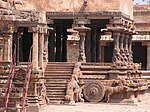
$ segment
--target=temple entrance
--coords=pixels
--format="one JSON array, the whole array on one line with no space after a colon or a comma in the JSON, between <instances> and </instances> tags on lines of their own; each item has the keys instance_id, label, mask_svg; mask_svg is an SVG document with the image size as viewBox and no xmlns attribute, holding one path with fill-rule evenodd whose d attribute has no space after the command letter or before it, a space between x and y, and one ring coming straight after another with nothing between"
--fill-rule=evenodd
<instances>
[{"instance_id":1,"label":"temple entrance","mask_svg":"<svg viewBox=\"0 0 150 112\"><path fill-rule=\"evenodd\" d=\"M48 25L54 29L55 30L51 31L51 32L48 39L49 44L48 45L48 58L49 62L67 62L67 48L66 44L67 40L67 36L69 33L68 34L67 29L72 28L73 20L54 20L54 24L52 25Z\"/></svg>"},{"instance_id":2,"label":"temple entrance","mask_svg":"<svg viewBox=\"0 0 150 112\"><path fill-rule=\"evenodd\" d=\"M110 23L109 22L109 20L105 19L92 19L91 22L92 23L86 26L91 28L91 31L87 32L86 38L85 39L85 43L86 59L87 62L102 62L102 58L101 55L102 57L101 53L104 51L101 48L101 43L100 41L101 35L104 33L100 30L106 28L106 24Z\"/></svg>"},{"instance_id":3,"label":"temple entrance","mask_svg":"<svg viewBox=\"0 0 150 112\"><path fill-rule=\"evenodd\" d=\"M16 51L17 57L16 55L17 61L18 62L28 62L28 61L30 50L31 47L33 42L32 37L32 33L28 32L28 28L24 28L26 27L22 28L18 28L19 32L18 30L19 33L14 33L13 36L13 46L15 43L16 47Z\"/></svg>"},{"instance_id":4,"label":"temple entrance","mask_svg":"<svg viewBox=\"0 0 150 112\"><path fill-rule=\"evenodd\" d=\"M142 42L133 42L133 49L132 47L133 51L133 61L136 63L141 63L142 65L142 69L145 70L146 70L147 66L147 46L142 45Z\"/></svg>"},{"instance_id":5,"label":"temple entrance","mask_svg":"<svg viewBox=\"0 0 150 112\"><path fill-rule=\"evenodd\" d=\"M48 58L49 62L64 62L71 61L66 58L73 58L71 57L67 57L67 41L68 35L71 35L71 33L66 31L68 30L66 29L71 29L73 24L73 20L71 19L55 19L53 20L54 24L50 24L49 27L52 27L54 30L50 32L48 40ZM106 24L109 23L109 20L104 20L92 19L90 22L90 24L86 24L85 26L90 28L91 30L87 32L86 31L85 44L85 49L86 61L89 62L100 62L100 36L102 34L101 29L106 28ZM80 43L77 43L77 46L73 48L72 47L68 48L69 50L72 49L70 55L77 55L77 56L74 56L75 58L78 57L78 53L79 52L78 47L79 49L78 44ZM78 59L74 60L77 61L78 61ZM71 62L73 62L72 59Z\"/></svg>"}]
</instances>

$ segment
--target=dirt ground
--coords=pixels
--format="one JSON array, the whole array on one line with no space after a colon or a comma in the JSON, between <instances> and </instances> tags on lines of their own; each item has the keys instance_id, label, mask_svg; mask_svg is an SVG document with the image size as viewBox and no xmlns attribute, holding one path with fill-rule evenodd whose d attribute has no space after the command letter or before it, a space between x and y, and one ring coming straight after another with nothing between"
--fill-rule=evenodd
<instances>
[{"instance_id":1,"label":"dirt ground","mask_svg":"<svg viewBox=\"0 0 150 112\"><path fill-rule=\"evenodd\" d=\"M74 105L51 105L44 107L43 107L41 112L150 112L150 92L147 92L143 101L139 103L135 104L122 104L106 103L99 103L95 104L87 103L78 103Z\"/></svg>"}]
</instances>

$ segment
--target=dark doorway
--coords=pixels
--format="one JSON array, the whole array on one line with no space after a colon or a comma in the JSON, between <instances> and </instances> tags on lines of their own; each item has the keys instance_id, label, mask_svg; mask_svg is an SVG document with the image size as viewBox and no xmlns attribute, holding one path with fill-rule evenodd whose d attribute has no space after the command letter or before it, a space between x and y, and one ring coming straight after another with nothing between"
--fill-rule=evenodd
<instances>
[{"instance_id":1,"label":"dark doorway","mask_svg":"<svg viewBox=\"0 0 150 112\"><path fill-rule=\"evenodd\" d=\"M147 66L147 47L142 45L142 42L133 42L133 48L132 46L133 52L133 61L136 63L141 63L142 65L142 69L145 70L146 70Z\"/></svg>"},{"instance_id":2,"label":"dark doorway","mask_svg":"<svg viewBox=\"0 0 150 112\"><path fill-rule=\"evenodd\" d=\"M23 27L25 28L20 27L22 28L18 28L18 32L13 34L13 46L16 45L16 52L17 58L17 62L28 62L28 61L30 50L31 47L33 42L32 37L32 33L28 32L28 28ZM14 50L14 47L13 48Z\"/></svg>"},{"instance_id":3,"label":"dark doorway","mask_svg":"<svg viewBox=\"0 0 150 112\"><path fill-rule=\"evenodd\" d=\"M86 57L86 61L89 62L98 62L102 61L100 59L100 52L101 54L100 47L100 39L103 32L100 30L106 28L106 24L110 23L109 22L109 20L107 19L92 19L90 24L86 25L86 26L91 28L92 29L88 32L87 33L85 40L85 45Z\"/></svg>"},{"instance_id":4,"label":"dark doorway","mask_svg":"<svg viewBox=\"0 0 150 112\"><path fill-rule=\"evenodd\" d=\"M71 19L72 20L65 19L67 20L54 20L54 24L53 25L49 25L49 27L51 27L55 30L51 31L51 32L48 39L49 44L48 45L48 58L49 62L67 62L67 43L66 45L67 40L67 36L69 33L68 34L67 29L72 28L73 20Z\"/></svg>"}]
</instances>

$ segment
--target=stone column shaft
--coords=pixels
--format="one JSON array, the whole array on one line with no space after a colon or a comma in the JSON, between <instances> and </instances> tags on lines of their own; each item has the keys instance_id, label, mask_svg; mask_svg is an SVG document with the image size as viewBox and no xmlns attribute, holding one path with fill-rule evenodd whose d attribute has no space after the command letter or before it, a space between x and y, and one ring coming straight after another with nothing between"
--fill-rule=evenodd
<instances>
[{"instance_id":1,"label":"stone column shaft","mask_svg":"<svg viewBox=\"0 0 150 112\"><path fill-rule=\"evenodd\" d=\"M148 43L147 48L147 70L150 70L150 43Z\"/></svg>"},{"instance_id":2,"label":"stone column shaft","mask_svg":"<svg viewBox=\"0 0 150 112\"><path fill-rule=\"evenodd\" d=\"M80 25L78 26L80 27L73 27L75 28L73 29L78 31L80 36L79 45L79 56L78 61L81 62L86 62L85 49L85 38L87 31L90 31L90 28L84 26L84 24Z\"/></svg>"},{"instance_id":3,"label":"stone column shaft","mask_svg":"<svg viewBox=\"0 0 150 112\"><path fill-rule=\"evenodd\" d=\"M133 58L132 45L132 35L129 35L128 41L128 45L129 55L129 61L132 62L133 62Z\"/></svg>"},{"instance_id":4,"label":"stone column shaft","mask_svg":"<svg viewBox=\"0 0 150 112\"><path fill-rule=\"evenodd\" d=\"M114 49L119 49L119 43L120 33L114 32L113 31L114 44Z\"/></svg>"},{"instance_id":5,"label":"stone column shaft","mask_svg":"<svg viewBox=\"0 0 150 112\"><path fill-rule=\"evenodd\" d=\"M129 35L125 35L125 43L124 47L125 45L124 49L128 51L129 50L128 45L129 47L128 39L129 41Z\"/></svg>"},{"instance_id":6,"label":"stone column shaft","mask_svg":"<svg viewBox=\"0 0 150 112\"><path fill-rule=\"evenodd\" d=\"M124 34L121 34L120 39L119 43L120 41L120 50L123 51L124 51Z\"/></svg>"},{"instance_id":7,"label":"stone column shaft","mask_svg":"<svg viewBox=\"0 0 150 112\"><path fill-rule=\"evenodd\" d=\"M86 48L85 46L86 50L86 60L87 62L91 62L91 31L89 31L88 33L87 31L86 40L85 38L85 42Z\"/></svg>"},{"instance_id":8,"label":"stone column shaft","mask_svg":"<svg viewBox=\"0 0 150 112\"><path fill-rule=\"evenodd\" d=\"M38 71L38 33L37 32L33 32L33 46L32 59L33 67L33 71L36 72Z\"/></svg>"},{"instance_id":9,"label":"stone column shaft","mask_svg":"<svg viewBox=\"0 0 150 112\"><path fill-rule=\"evenodd\" d=\"M79 44L79 56L78 61L85 62L86 62L85 51L85 37L86 33L79 33L80 37Z\"/></svg>"},{"instance_id":10,"label":"stone column shaft","mask_svg":"<svg viewBox=\"0 0 150 112\"><path fill-rule=\"evenodd\" d=\"M12 61L12 35L8 35L4 37L4 48L3 53L4 51L4 58L3 56L4 61Z\"/></svg>"},{"instance_id":11,"label":"stone column shaft","mask_svg":"<svg viewBox=\"0 0 150 112\"><path fill-rule=\"evenodd\" d=\"M114 32L113 31L114 44L113 56L112 61L115 62L120 61L118 59L118 55L120 50L119 47L119 43L120 33Z\"/></svg>"},{"instance_id":12,"label":"stone column shaft","mask_svg":"<svg viewBox=\"0 0 150 112\"><path fill-rule=\"evenodd\" d=\"M39 36L39 67L42 68L43 66L43 59L44 45L44 33L40 33Z\"/></svg>"}]
</instances>

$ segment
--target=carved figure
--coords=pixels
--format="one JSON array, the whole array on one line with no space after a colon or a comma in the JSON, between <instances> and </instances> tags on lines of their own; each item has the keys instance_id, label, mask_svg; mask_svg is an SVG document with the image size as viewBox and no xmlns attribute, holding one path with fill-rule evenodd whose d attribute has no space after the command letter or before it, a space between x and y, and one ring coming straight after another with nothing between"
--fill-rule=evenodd
<instances>
[{"instance_id":1,"label":"carved figure","mask_svg":"<svg viewBox=\"0 0 150 112\"><path fill-rule=\"evenodd\" d=\"M83 96L82 91L84 87L84 83L83 80L80 80L79 83L79 88L77 92L76 99L75 101L78 102L84 102L84 99L82 98Z\"/></svg>"},{"instance_id":2,"label":"carved figure","mask_svg":"<svg viewBox=\"0 0 150 112\"><path fill-rule=\"evenodd\" d=\"M108 103L110 100L110 96L114 94L114 93L118 93L124 90L125 89L125 85L124 87L122 81L118 81L120 82L114 82L118 85L114 87L110 87L108 86L104 89L106 90L105 93L105 101Z\"/></svg>"},{"instance_id":3,"label":"carved figure","mask_svg":"<svg viewBox=\"0 0 150 112\"><path fill-rule=\"evenodd\" d=\"M67 87L66 93L65 100L70 102L70 104L72 104L76 102L84 102L84 99L81 97L83 97L82 92L83 85L81 88L78 84L77 81L73 78L68 82Z\"/></svg>"},{"instance_id":4,"label":"carved figure","mask_svg":"<svg viewBox=\"0 0 150 112\"><path fill-rule=\"evenodd\" d=\"M42 96L43 103L44 102L46 102L48 105L49 101L49 100L46 94L46 87L43 82L40 86L40 96Z\"/></svg>"}]
</instances>

